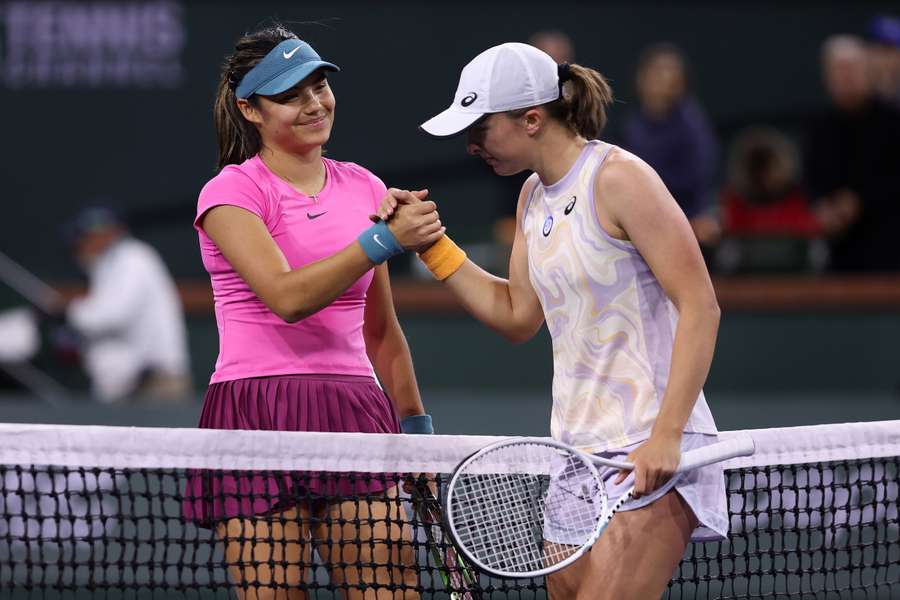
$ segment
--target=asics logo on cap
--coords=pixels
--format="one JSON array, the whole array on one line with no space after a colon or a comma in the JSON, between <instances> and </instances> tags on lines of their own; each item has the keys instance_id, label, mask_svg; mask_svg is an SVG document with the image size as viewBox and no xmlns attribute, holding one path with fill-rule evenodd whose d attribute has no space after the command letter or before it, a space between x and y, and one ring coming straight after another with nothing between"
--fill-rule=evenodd
<instances>
[{"instance_id":1,"label":"asics logo on cap","mask_svg":"<svg viewBox=\"0 0 900 600\"><path fill-rule=\"evenodd\" d=\"M301 45L298 45L293 49L289 52L285 51L283 51L283 56L285 59L289 59L300 49Z\"/></svg>"},{"instance_id":2,"label":"asics logo on cap","mask_svg":"<svg viewBox=\"0 0 900 600\"><path fill-rule=\"evenodd\" d=\"M471 92L461 100L461 104L463 107L467 107L474 103L478 96L476 92Z\"/></svg>"}]
</instances>

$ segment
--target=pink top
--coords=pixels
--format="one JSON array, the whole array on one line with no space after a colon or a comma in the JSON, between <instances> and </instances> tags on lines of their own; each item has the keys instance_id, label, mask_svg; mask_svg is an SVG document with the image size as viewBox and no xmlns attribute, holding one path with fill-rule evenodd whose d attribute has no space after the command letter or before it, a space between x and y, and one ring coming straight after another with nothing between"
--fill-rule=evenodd
<instances>
[{"instance_id":1,"label":"pink top","mask_svg":"<svg viewBox=\"0 0 900 600\"><path fill-rule=\"evenodd\" d=\"M332 303L313 315L292 324L287 323L267 308L236 271L197 223L205 212L218 205L233 205L250 211L262 220L293 269L333 255L354 241L361 232L372 224L369 218L386 192L383 182L367 170L353 163L323 159L326 170L326 184L316 199L299 193L272 172L257 155L238 165L228 165L204 186L200 194L194 226L198 231L203 264L211 278L219 337L219 354L210 383L253 377L292 374L323 374L372 375L373 369L366 353L362 330L367 290L374 276L370 270Z\"/></svg>"}]
</instances>

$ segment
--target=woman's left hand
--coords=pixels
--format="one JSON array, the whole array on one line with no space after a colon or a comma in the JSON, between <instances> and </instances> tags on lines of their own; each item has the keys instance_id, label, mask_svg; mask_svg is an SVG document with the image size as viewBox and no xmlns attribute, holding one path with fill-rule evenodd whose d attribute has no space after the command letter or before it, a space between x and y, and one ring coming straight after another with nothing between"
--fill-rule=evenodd
<instances>
[{"instance_id":1,"label":"woman's left hand","mask_svg":"<svg viewBox=\"0 0 900 600\"><path fill-rule=\"evenodd\" d=\"M369 216L370 220L376 223L382 221L389 221L397 209L400 204L406 204L423 201L428 197L428 189L411 191L401 190L390 188L385 196L380 203L376 213Z\"/></svg>"},{"instance_id":2,"label":"woman's left hand","mask_svg":"<svg viewBox=\"0 0 900 600\"><path fill-rule=\"evenodd\" d=\"M681 455L681 432L675 433L653 433L648 440L629 454L626 460L634 464L634 498L638 498L655 490L667 482L675 472L680 461ZM628 476L629 471L623 469L616 478L614 483L619 484Z\"/></svg>"}]
</instances>

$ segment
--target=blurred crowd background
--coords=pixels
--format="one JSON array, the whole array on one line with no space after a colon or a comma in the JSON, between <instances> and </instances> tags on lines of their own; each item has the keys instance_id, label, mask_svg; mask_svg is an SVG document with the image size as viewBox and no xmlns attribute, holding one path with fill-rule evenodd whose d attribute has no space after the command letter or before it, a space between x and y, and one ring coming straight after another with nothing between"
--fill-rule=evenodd
<instances>
[{"instance_id":1,"label":"blurred crowd background","mask_svg":"<svg viewBox=\"0 0 900 600\"><path fill-rule=\"evenodd\" d=\"M0 102L5 108L3 147L5 217L0 220L0 420L192 425L218 349L211 295L192 226L198 192L214 172L216 149L211 110L221 61L241 33L276 17L343 69L330 79L338 104L329 157L361 163L393 187L429 188L447 227L476 262L501 275L506 269L520 177L498 179L480 160L466 156L463 138L435 141L417 131L418 123L448 105L460 67L491 44L527 40L560 61L589 65L609 77L617 98L604 139L636 152L658 171L694 227L725 313L707 394L724 427L890 418L900 416L900 234L900 9L892 2L532 2L374 3L334 1L318 6L268 1L254 2L29 0L0 2ZM546 338L513 348L461 313L408 255L391 260L395 295L427 404L447 431L478 433L545 433L552 367ZM468 416L475 410L507 417L499 421Z\"/></svg>"}]
</instances>

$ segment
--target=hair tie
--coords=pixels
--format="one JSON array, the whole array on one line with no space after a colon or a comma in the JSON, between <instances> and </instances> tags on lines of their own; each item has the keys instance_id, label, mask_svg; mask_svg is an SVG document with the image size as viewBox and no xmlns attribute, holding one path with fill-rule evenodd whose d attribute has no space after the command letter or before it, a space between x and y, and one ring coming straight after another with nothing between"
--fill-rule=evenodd
<instances>
[{"instance_id":1,"label":"hair tie","mask_svg":"<svg viewBox=\"0 0 900 600\"><path fill-rule=\"evenodd\" d=\"M558 77L560 85L572 79L571 69L568 61L558 65Z\"/></svg>"}]
</instances>

